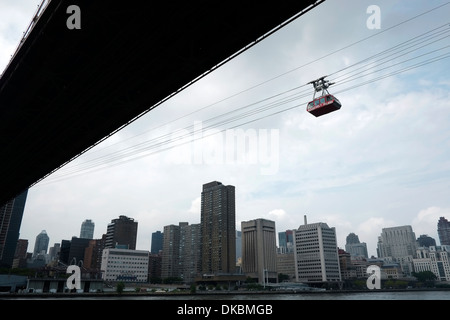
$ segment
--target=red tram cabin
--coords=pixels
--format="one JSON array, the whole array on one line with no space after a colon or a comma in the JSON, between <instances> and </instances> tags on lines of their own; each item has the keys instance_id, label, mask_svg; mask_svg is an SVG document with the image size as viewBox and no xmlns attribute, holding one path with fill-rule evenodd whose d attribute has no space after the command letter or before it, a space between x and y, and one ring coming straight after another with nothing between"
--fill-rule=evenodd
<instances>
[{"instance_id":1,"label":"red tram cabin","mask_svg":"<svg viewBox=\"0 0 450 320\"><path fill-rule=\"evenodd\" d=\"M331 83L327 80L323 79L327 76L323 76L308 83L312 84L314 88L313 100L307 104L307 111L317 117L321 116L340 109L341 108L341 104L339 100L328 92L328 87L335 83ZM315 92L321 92L321 95L317 98L315 98Z\"/></svg>"},{"instance_id":2,"label":"red tram cabin","mask_svg":"<svg viewBox=\"0 0 450 320\"><path fill-rule=\"evenodd\" d=\"M308 103L307 107L307 111L317 117L327 114L331 112L339 110L341 108L341 104L339 100L331 94L328 94L323 96L319 97Z\"/></svg>"}]
</instances>

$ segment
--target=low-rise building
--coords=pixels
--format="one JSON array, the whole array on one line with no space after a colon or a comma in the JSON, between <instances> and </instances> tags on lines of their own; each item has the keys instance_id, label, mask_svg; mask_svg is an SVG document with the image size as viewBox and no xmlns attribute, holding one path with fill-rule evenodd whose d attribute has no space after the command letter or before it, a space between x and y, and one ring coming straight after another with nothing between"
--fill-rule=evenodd
<instances>
[{"instance_id":1,"label":"low-rise building","mask_svg":"<svg viewBox=\"0 0 450 320\"><path fill-rule=\"evenodd\" d=\"M148 282L149 251L145 250L136 250L112 248L107 248L103 250L101 267L102 275L102 279L106 281L117 282L117 281L132 282Z\"/></svg>"}]
</instances>

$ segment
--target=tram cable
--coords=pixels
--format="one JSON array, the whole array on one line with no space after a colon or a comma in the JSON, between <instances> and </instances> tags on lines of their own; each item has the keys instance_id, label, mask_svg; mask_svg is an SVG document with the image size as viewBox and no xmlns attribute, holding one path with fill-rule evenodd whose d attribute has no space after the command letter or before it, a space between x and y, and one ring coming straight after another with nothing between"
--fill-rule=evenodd
<instances>
[{"instance_id":1,"label":"tram cable","mask_svg":"<svg viewBox=\"0 0 450 320\"><path fill-rule=\"evenodd\" d=\"M149 132L163 127L174 122L193 115L199 112L210 108L220 103L224 102L241 94L261 86L307 66L319 61L325 58L349 48L393 29L423 16L450 4L450 1L432 8L428 10L380 31L376 33L347 45L322 56L285 72L249 87L215 102L193 111L189 113L152 128L142 133L116 143L114 145L119 144ZM328 75L328 77L351 67L349 66L345 68ZM96 152L112 146L110 145L100 149L92 150L92 152ZM143 113L145 113L155 108L152 108ZM300 87L306 86L310 84L305 84ZM421 34L417 37L423 36ZM448 23L444 24L448 26ZM436 29L443 27L441 26ZM429 31L430 32L435 29Z\"/></svg>"},{"instance_id":2,"label":"tram cable","mask_svg":"<svg viewBox=\"0 0 450 320\"><path fill-rule=\"evenodd\" d=\"M392 58L388 60L384 60L394 55L398 58L448 37L444 36L449 30L435 31L449 25L448 23L406 41L330 74L335 75L347 70L349 71L335 78L336 85L341 85L404 63L447 48L448 45L396 63L387 67L376 69L387 62L392 62ZM43 184L60 181L70 177L104 168L108 168L177 147L184 143L174 144L173 138L178 133L182 133L188 130L191 136L196 134L192 125L184 128L126 148L120 151L98 157L81 164L64 168L54 178L44 182ZM304 84L224 113L206 120L207 127L202 128L202 132L236 122L256 115L260 116L221 130L220 132L239 127L302 106L298 104L267 114L259 115L263 112L266 112L295 101L310 96L310 89L296 92L308 84ZM438 56L391 72L340 90L334 93L341 93L406 71L450 57L450 53L445 53ZM194 114L211 106L211 104L189 114ZM189 115L186 115L167 123L168 125ZM426 42L441 35L441 38L432 42ZM177 140L182 142L186 136L181 135ZM256 109L249 109L262 103L266 103ZM362 68L366 68L363 72L373 70L369 73L361 74ZM324 56L328 56L344 49L340 49ZM359 67L351 72L350 69L359 65ZM301 67L297 67L288 72L296 70ZM388 53L391 55L379 58ZM402 52L410 48L408 52ZM312 61L318 61L324 57ZM208 137L202 134L202 138ZM373 61L372 58L380 59ZM227 100L223 98L220 102ZM419 44L423 45L415 48ZM348 76L340 80L343 76ZM374 62L379 64L373 65ZM267 83L269 80L262 83Z\"/></svg>"},{"instance_id":3,"label":"tram cable","mask_svg":"<svg viewBox=\"0 0 450 320\"><path fill-rule=\"evenodd\" d=\"M114 154L115 158L106 159L106 162L95 163L83 168L76 167L73 171L64 173L60 176L42 183L44 184L61 181L68 178L87 173L87 170L94 169L88 172L96 171L102 169L109 168L142 158L165 151L169 150L182 145L188 143L198 140L199 138L194 138L188 141L183 141L184 138L195 136L197 132L193 132L186 135L178 137L179 143L169 144L175 141L164 140L157 143L138 150L134 150L125 156L120 154ZM406 67L367 81L348 87L334 93L340 93L355 89L355 88L375 82L419 67L428 64L444 59L450 58L450 52L431 59ZM226 131L226 130L238 128L251 123L291 110L304 106L307 101L306 100L301 103L255 118L240 123L230 127L215 131L214 133L202 134L201 139ZM297 100L293 98L292 100L280 101L278 102L277 106ZM202 128L202 132L207 132L208 129L212 128L217 129L217 127L213 125L206 128ZM227 121L223 121L222 124L230 123L237 119L243 119L242 118L228 119ZM256 110L246 115L247 116L259 113ZM126 156L131 156L134 155L133 159L127 159ZM99 168L100 165L108 165L105 167ZM158 147L164 147L160 149L152 150ZM144 154L141 153L144 151L151 151ZM309 94L305 94L303 97L309 96ZM267 110L271 109L267 106L266 106ZM110 163L113 161L117 161L114 163Z\"/></svg>"}]
</instances>

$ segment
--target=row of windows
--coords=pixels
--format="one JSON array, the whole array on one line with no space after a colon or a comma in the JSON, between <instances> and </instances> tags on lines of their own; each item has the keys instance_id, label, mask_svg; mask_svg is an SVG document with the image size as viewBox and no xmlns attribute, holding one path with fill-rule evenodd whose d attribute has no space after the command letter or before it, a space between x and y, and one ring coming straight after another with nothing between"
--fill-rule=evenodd
<instances>
[{"instance_id":1,"label":"row of windows","mask_svg":"<svg viewBox=\"0 0 450 320\"><path fill-rule=\"evenodd\" d=\"M148 268L148 264L147 264L143 266L137 266L123 265L119 265L109 264L108 262L107 267L108 268L128 268L139 269L143 268L146 269Z\"/></svg>"},{"instance_id":2,"label":"row of windows","mask_svg":"<svg viewBox=\"0 0 450 320\"><path fill-rule=\"evenodd\" d=\"M138 262L133 261L117 260L119 261L112 260L108 260L108 264L112 263L119 264L148 264L148 258L147 260Z\"/></svg>"},{"instance_id":3,"label":"row of windows","mask_svg":"<svg viewBox=\"0 0 450 320\"><path fill-rule=\"evenodd\" d=\"M144 261L148 259L148 256L142 257L132 257L116 256L111 255L107 256L103 256L104 258L108 257L109 260L140 260Z\"/></svg>"}]
</instances>

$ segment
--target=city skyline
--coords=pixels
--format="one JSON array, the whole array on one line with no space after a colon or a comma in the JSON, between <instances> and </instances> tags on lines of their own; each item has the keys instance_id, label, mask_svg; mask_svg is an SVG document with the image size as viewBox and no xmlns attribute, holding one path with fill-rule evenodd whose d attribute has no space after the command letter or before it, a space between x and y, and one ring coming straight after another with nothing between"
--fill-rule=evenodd
<instances>
[{"instance_id":1,"label":"city skyline","mask_svg":"<svg viewBox=\"0 0 450 320\"><path fill-rule=\"evenodd\" d=\"M236 226L243 221L262 218L275 221L277 232L299 228L306 214L310 222L323 222L336 228L338 246L344 249L346 236L353 231L367 245L368 255L376 255L376 243L383 228L411 225L417 237L425 233L438 241L437 224L440 217L450 218L450 200L447 194L450 171L450 83L446 72L449 68L448 29L449 2L397 1L333 1L327 0L206 76L94 148L29 189L19 238L29 240L29 247L33 249L35 236L45 229L50 237L50 246L79 234L82 221L90 218L95 224L94 238L99 239L106 231L109 221L122 215L134 218L139 224L137 249L150 250L152 233L168 225L186 221L191 224L200 223L200 196L202 184L212 180L236 186ZM0 3L0 70L6 66L41 0L9 1ZM342 109L317 118L306 112L306 105L313 97L314 89L307 83L324 75L335 84L328 89L342 102ZM237 159L230 158L243 150L232 144L225 130L236 136L248 135L254 152ZM181 137L188 142L177 147L165 142L155 148L166 134L173 143ZM373 4L380 9L380 25L371 25ZM233 122L217 121L228 115Z\"/></svg>"},{"instance_id":2,"label":"city skyline","mask_svg":"<svg viewBox=\"0 0 450 320\"><path fill-rule=\"evenodd\" d=\"M414 230L410 225L399 225L397 226L383 227L380 231L379 237L381 237L384 231L388 229L392 229L406 227L411 227L412 231L416 237L415 238L417 242L421 237L426 236L436 241L437 246L443 245L440 242L439 236L436 238L429 236L429 234L417 234ZM148 248L143 247L136 250L146 250L152 253L153 242L154 238L153 235L159 233L163 234L164 227L169 227L180 224L186 224L191 225L195 224L188 221L180 221L177 223L173 223L169 225L164 226L162 230L156 230L152 232L152 237L149 244ZM283 230L278 230L276 227L276 221L272 221L275 223L276 237L276 244L278 249L280 246L279 241L279 237L280 233L285 233L289 231L297 230L303 225L307 224L311 224L324 223L320 221L305 222L305 216L303 223L296 228L294 228ZM363 244L367 245L367 242L363 240L359 240L359 235L354 233L355 232L351 232L345 237L344 246L338 245L338 249L341 249L345 251L349 252L346 248L349 236L358 238L359 244ZM378 257L377 251L372 254L368 254L368 258L374 257ZM254 218L249 221L266 220L268 219L254 217ZM50 241L49 241L47 253L54 244ZM236 232L243 232L238 227L236 224ZM19 240L26 240L30 243L30 239L21 239ZM62 240L70 241L69 237ZM45 229L38 234L42 234ZM96 239L101 239L101 235L99 238L93 238ZM132 217L126 217L132 220ZM439 217L445 219L447 217ZM336 234L338 234L338 230L336 230ZM61 244L61 241L56 243ZM329 226L333 228L333 226Z\"/></svg>"}]
</instances>

